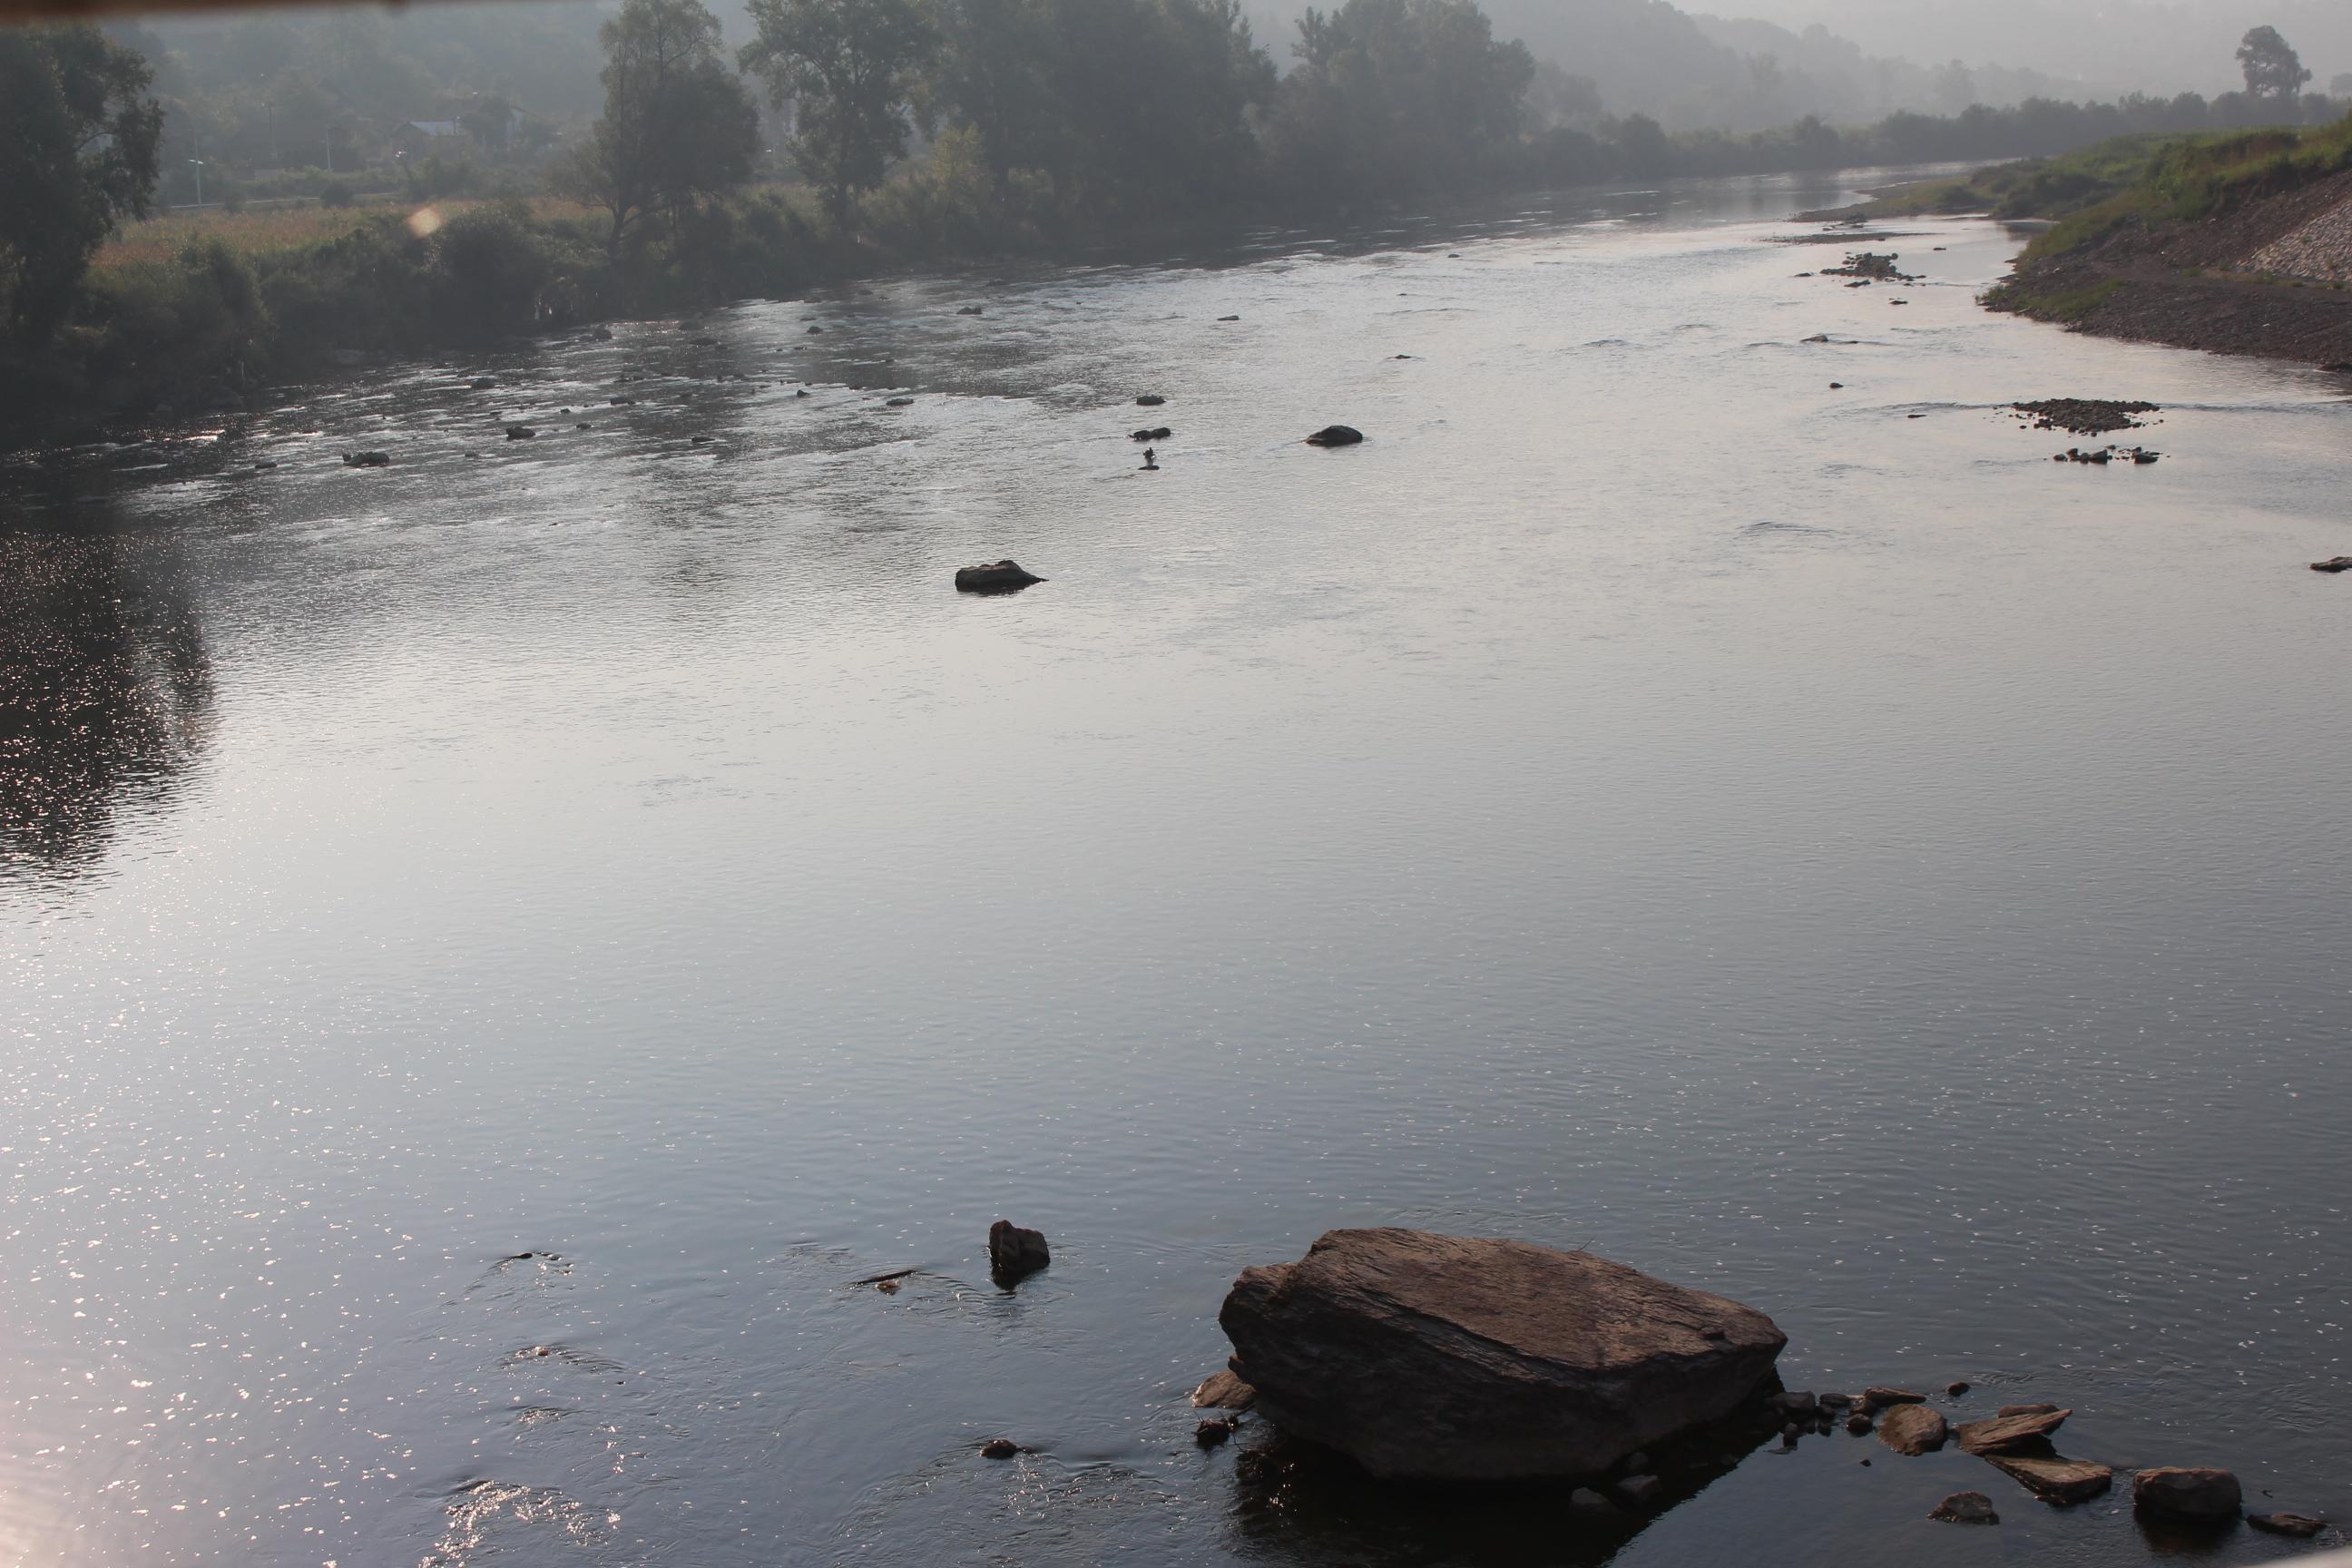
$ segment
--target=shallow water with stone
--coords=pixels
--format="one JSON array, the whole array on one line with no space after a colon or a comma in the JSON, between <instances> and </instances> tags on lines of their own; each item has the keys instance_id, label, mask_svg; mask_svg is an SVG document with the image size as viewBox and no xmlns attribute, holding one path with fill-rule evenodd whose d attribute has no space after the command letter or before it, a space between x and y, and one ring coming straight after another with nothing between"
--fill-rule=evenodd
<instances>
[{"instance_id":1,"label":"shallow water with stone","mask_svg":"<svg viewBox=\"0 0 2352 1568\"><path fill-rule=\"evenodd\" d=\"M1251 1421L1203 1449L1187 1394L1227 1353L1215 1314L1231 1279L1339 1226L1400 1225L1585 1248L1769 1312L1791 1389L1924 1388L1954 1422L2044 1399L2071 1408L2062 1451L2117 1467L2227 1465L2254 1510L2342 1513L2352 950L2352 742L2340 679L2352 583L2305 567L2351 549L2345 385L2315 371L2082 339L1976 308L2017 242L1992 224L1944 219L1868 242L1921 280L1849 289L1784 215L1844 199L1838 180L1588 192L1375 232L1280 233L1181 262L914 278L445 364L380 368L298 395L226 439L192 430L0 479L0 1561L66 1564L1617 1563L2267 1561L2303 1546L2254 1533L2153 1540L2115 1493L2061 1511L1958 1448L1911 1459L1843 1430L1668 1479L1675 1505L1638 1529L1543 1492L1501 1497L1368 1487ZM2155 465L2077 465L2002 405L2049 396L2147 399ZM997 1217L1044 1232L1052 1266L1001 1291L984 1249ZM958 595L956 569L1008 556L1047 580L1017 595ZM1991 1496L2000 1524L1961 1530L1926 1516L1958 1490Z\"/></svg>"}]
</instances>

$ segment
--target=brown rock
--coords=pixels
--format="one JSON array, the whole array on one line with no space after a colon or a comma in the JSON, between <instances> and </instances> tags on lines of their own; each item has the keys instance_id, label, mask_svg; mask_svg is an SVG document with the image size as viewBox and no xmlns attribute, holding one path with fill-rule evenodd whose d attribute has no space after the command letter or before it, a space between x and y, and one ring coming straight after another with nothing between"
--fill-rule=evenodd
<instances>
[{"instance_id":1,"label":"brown rock","mask_svg":"<svg viewBox=\"0 0 2352 1568\"><path fill-rule=\"evenodd\" d=\"M1948 1396L1958 1397L1969 1393L1971 1384L1965 1381L1955 1381L1947 1385L1947 1393Z\"/></svg>"},{"instance_id":2,"label":"brown rock","mask_svg":"<svg viewBox=\"0 0 2352 1568\"><path fill-rule=\"evenodd\" d=\"M2288 1512L2273 1512L2247 1516L2246 1522L2256 1529L2270 1533L2306 1540L2315 1535L2325 1527L2326 1520Z\"/></svg>"},{"instance_id":3,"label":"brown rock","mask_svg":"<svg viewBox=\"0 0 2352 1568\"><path fill-rule=\"evenodd\" d=\"M1857 1411L1847 1418L1844 1428L1851 1434L1858 1436L1867 1434L1873 1430L1874 1424L1874 1419L1870 1415Z\"/></svg>"},{"instance_id":4,"label":"brown rock","mask_svg":"<svg viewBox=\"0 0 2352 1568\"><path fill-rule=\"evenodd\" d=\"M1873 1385L1865 1390L1863 1399L1863 1409L1873 1412L1898 1405L1924 1403L1926 1395L1916 1392L1882 1385Z\"/></svg>"},{"instance_id":5,"label":"brown rock","mask_svg":"<svg viewBox=\"0 0 2352 1568\"><path fill-rule=\"evenodd\" d=\"M1299 1262L1244 1271L1226 1298L1219 1320L1237 1350L1234 1365L1256 1391L1256 1410L1285 1429L1349 1454L1376 1476L1482 1479L1605 1473L1635 1450L1726 1416L1751 1400L1786 1341L1766 1315L1721 1297L1673 1285L1587 1253L1567 1253L1511 1240L1459 1238L1399 1228L1330 1231Z\"/></svg>"},{"instance_id":6,"label":"brown rock","mask_svg":"<svg viewBox=\"0 0 2352 1568\"><path fill-rule=\"evenodd\" d=\"M2213 1525L2237 1519L2242 1507L2242 1492L2239 1482L2232 1473L2220 1468L2168 1467L2137 1471L2134 1480L2134 1505L2136 1512L2179 1522Z\"/></svg>"},{"instance_id":7,"label":"brown rock","mask_svg":"<svg viewBox=\"0 0 2352 1568\"><path fill-rule=\"evenodd\" d=\"M1212 1374L1194 1390L1191 1397L1193 1406L1242 1411L1251 1408L1255 1399L1255 1390L1231 1370L1222 1370Z\"/></svg>"},{"instance_id":8,"label":"brown rock","mask_svg":"<svg viewBox=\"0 0 2352 1568\"><path fill-rule=\"evenodd\" d=\"M1205 1448L1220 1446L1228 1440L1235 1428L1236 1422L1231 1417L1205 1419L1196 1426L1194 1437L1197 1446Z\"/></svg>"},{"instance_id":9,"label":"brown rock","mask_svg":"<svg viewBox=\"0 0 2352 1568\"><path fill-rule=\"evenodd\" d=\"M2061 1506L2079 1503L2107 1492L2112 1481L2112 1469L2103 1465L2058 1458L1989 1455L1986 1461L2011 1477L2043 1501Z\"/></svg>"},{"instance_id":10,"label":"brown rock","mask_svg":"<svg viewBox=\"0 0 2352 1568\"><path fill-rule=\"evenodd\" d=\"M1943 1415L1923 1405L1906 1404L1889 1410L1879 1423L1878 1436L1883 1443L1898 1453L1916 1457L1942 1448L1948 1431Z\"/></svg>"},{"instance_id":11,"label":"brown rock","mask_svg":"<svg viewBox=\"0 0 2352 1568\"><path fill-rule=\"evenodd\" d=\"M980 1452L983 1458L997 1460L1011 1458L1022 1452L1020 1447L1008 1438L998 1437L990 1440L982 1446Z\"/></svg>"},{"instance_id":12,"label":"brown rock","mask_svg":"<svg viewBox=\"0 0 2352 1568\"><path fill-rule=\"evenodd\" d=\"M2046 1414L2059 1410L2059 1406L2053 1404L2042 1403L2038 1404L2020 1404L2005 1405L1998 1408L1997 1415L2001 1417Z\"/></svg>"},{"instance_id":13,"label":"brown rock","mask_svg":"<svg viewBox=\"0 0 2352 1568\"><path fill-rule=\"evenodd\" d=\"M2010 1452L2043 1441L2073 1414L2070 1408L1961 1423L1954 1431L1954 1437L1964 1451L1980 1456Z\"/></svg>"},{"instance_id":14,"label":"brown rock","mask_svg":"<svg viewBox=\"0 0 2352 1568\"><path fill-rule=\"evenodd\" d=\"M2327 560L2311 563L2311 570L2329 574L2339 574L2352 569L2352 556L2337 556Z\"/></svg>"},{"instance_id":15,"label":"brown rock","mask_svg":"<svg viewBox=\"0 0 2352 1568\"><path fill-rule=\"evenodd\" d=\"M1930 1518L1937 1521L1967 1524L1998 1524L1999 1518L1990 1499L1982 1493L1970 1490L1949 1495L1931 1511Z\"/></svg>"}]
</instances>

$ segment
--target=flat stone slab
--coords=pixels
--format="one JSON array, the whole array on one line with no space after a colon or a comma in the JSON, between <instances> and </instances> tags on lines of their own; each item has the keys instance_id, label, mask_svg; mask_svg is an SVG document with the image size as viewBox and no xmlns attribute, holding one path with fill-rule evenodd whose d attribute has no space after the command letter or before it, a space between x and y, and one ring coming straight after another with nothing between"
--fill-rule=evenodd
<instances>
[{"instance_id":1,"label":"flat stone slab","mask_svg":"<svg viewBox=\"0 0 2352 1568\"><path fill-rule=\"evenodd\" d=\"M1256 1411L1285 1430L1349 1454L1377 1477L1460 1479L1602 1476L1630 1456L1676 1434L1721 1420L1751 1401L1786 1342L1767 1315L1726 1298L1671 1284L1601 1258L1504 1239L1465 1238L1395 1228L1330 1231L1299 1262L1244 1270L1225 1300L1219 1321L1236 1349L1231 1369L1256 1391Z\"/></svg>"},{"instance_id":2,"label":"flat stone slab","mask_svg":"<svg viewBox=\"0 0 2352 1568\"><path fill-rule=\"evenodd\" d=\"M2065 1507L2105 1494L2111 1487L2113 1472L2107 1466L2063 1458L1988 1454L1986 1460L2045 1502Z\"/></svg>"},{"instance_id":3,"label":"flat stone slab","mask_svg":"<svg viewBox=\"0 0 2352 1568\"><path fill-rule=\"evenodd\" d=\"M1889 1409L1878 1423L1877 1434L1880 1441L1897 1453L1915 1457L1940 1449L1947 1440L1948 1427L1944 1415L1921 1405L1905 1404Z\"/></svg>"},{"instance_id":4,"label":"flat stone slab","mask_svg":"<svg viewBox=\"0 0 2352 1568\"><path fill-rule=\"evenodd\" d=\"M2010 1415L1963 1423L1953 1429L1954 1438L1964 1451L1981 1456L2010 1452L2045 1441L2074 1413L2069 1409Z\"/></svg>"}]
</instances>

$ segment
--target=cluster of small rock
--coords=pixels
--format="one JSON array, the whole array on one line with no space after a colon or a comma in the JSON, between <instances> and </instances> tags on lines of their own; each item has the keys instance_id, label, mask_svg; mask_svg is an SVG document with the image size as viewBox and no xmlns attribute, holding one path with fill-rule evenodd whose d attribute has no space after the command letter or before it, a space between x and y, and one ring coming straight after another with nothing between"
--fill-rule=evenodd
<instances>
[{"instance_id":1,"label":"cluster of small rock","mask_svg":"<svg viewBox=\"0 0 2352 1568\"><path fill-rule=\"evenodd\" d=\"M2161 454L2155 450L2139 447L2123 447L2111 444L2105 447L2090 449L2071 447L2062 453L2053 455L2053 461L2105 466L2113 462L2127 462L2142 466L2155 463Z\"/></svg>"}]
</instances>

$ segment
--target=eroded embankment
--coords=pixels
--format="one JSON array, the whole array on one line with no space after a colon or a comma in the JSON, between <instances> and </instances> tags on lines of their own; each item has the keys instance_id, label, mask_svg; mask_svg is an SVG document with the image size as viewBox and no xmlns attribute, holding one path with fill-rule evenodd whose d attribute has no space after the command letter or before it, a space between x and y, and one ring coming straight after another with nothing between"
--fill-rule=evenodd
<instances>
[{"instance_id":1,"label":"eroded embankment","mask_svg":"<svg viewBox=\"0 0 2352 1568\"><path fill-rule=\"evenodd\" d=\"M2027 248L2013 277L1987 294L1987 305L2102 335L2224 353L2267 356L2332 367L2352 362L2352 169L2309 178L2250 183L2243 190L2224 189L2210 197L2210 209L2173 216L2185 204L2149 189L2126 194L2115 212L2086 214Z\"/></svg>"}]
</instances>

